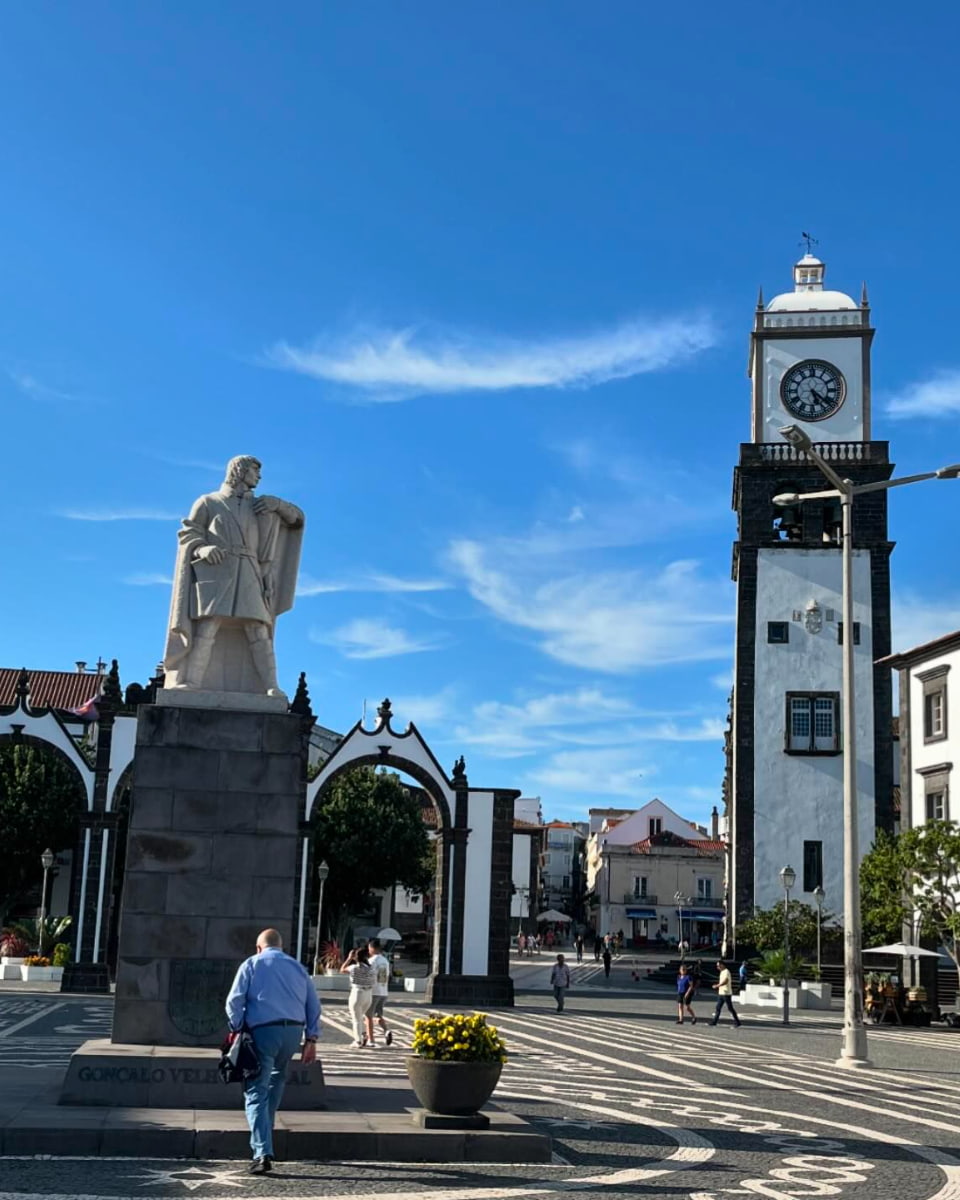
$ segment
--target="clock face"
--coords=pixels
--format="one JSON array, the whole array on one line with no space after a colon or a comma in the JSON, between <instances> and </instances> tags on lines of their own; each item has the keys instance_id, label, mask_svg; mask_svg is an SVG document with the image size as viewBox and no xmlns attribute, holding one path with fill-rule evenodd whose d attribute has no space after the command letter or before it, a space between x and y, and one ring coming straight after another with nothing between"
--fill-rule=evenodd
<instances>
[{"instance_id":1,"label":"clock face","mask_svg":"<svg viewBox=\"0 0 960 1200\"><path fill-rule=\"evenodd\" d=\"M784 375L780 385L781 399L784 406L792 415L805 422L821 421L833 415L840 407L845 399L846 383L842 373L831 364L818 360L805 360L794 365Z\"/></svg>"}]
</instances>

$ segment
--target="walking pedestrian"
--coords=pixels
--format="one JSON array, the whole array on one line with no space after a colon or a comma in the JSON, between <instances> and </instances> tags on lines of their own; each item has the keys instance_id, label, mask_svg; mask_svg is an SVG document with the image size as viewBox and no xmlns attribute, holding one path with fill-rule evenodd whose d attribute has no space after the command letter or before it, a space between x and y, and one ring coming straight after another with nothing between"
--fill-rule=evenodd
<instances>
[{"instance_id":1,"label":"walking pedestrian","mask_svg":"<svg viewBox=\"0 0 960 1200\"><path fill-rule=\"evenodd\" d=\"M518 952L521 957L525 954L527 947L527 940L526 936L522 931L518 935Z\"/></svg>"},{"instance_id":2,"label":"walking pedestrian","mask_svg":"<svg viewBox=\"0 0 960 1200\"><path fill-rule=\"evenodd\" d=\"M299 962L283 952L281 935L274 929L265 929L257 937L256 954L246 959L238 970L226 1001L227 1024L232 1035L238 1035L245 1026L250 1031L260 1064L260 1074L244 1083L244 1100L252 1153L251 1174L267 1174L274 1163L273 1124L283 1094L288 1063L303 1041L300 1061L307 1066L315 1061L317 1040L320 1034L320 1004L311 978Z\"/></svg>"},{"instance_id":3,"label":"walking pedestrian","mask_svg":"<svg viewBox=\"0 0 960 1200\"><path fill-rule=\"evenodd\" d=\"M354 1032L356 1049L367 1046L367 1035L365 1029L365 1019L371 1006L375 973L369 962L369 954L367 946L352 949L341 967L341 973L349 974L351 986L348 1001L348 1008Z\"/></svg>"},{"instance_id":4,"label":"walking pedestrian","mask_svg":"<svg viewBox=\"0 0 960 1200\"><path fill-rule=\"evenodd\" d=\"M740 966L738 975L739 979L739 987L741 991L747 986L748 978L748 968L747 961L743 960Z\"/></svg>"},{"instance_id":5,"label":"walking pedestrian","mask_svg":"<svg viewBox=\"0 0 960 1200\"><path fill-rule=\"evenodd\" d=\"M375 1045L374 1022L378 1022L387 1046L392 1045L393 1035L387 1025L384 1015L384 1007L389 991L390 963L387 957L383 954L381 941L375 937L368 942L369 964L374 972L371 1005L366 1018L366 1033L370 1046Z\"/></svg>"},{"instance_id":6,"label":"walking pedestrian","mask_svg":"<svg viewBox=\"0 0 960 1200\"><path fill-rule=\"evenodd\" d=\"M680 965L676 983L678 1011L677 1023L683 1025L685 1012L690 1016L692 1024L696 1025L696 1017L691 1005L695 990L694 982L686 965Z\"/></svg>"},{"instance_id":7,"label":"walking pedestrian","mask_svg":"<svg viewBox=\"0 0 960 1200\"><path fill-rule=\"evenodd\" d=\"M711 1027L717 1025L722 1009L726 1006L731 1014L735 1027L739 1028L741 1023L732 1003L732 979L730 971L722 961L717 961L716 966L719 972L718 982L712 986L718 993L714 1018L710 1023Z\"/></svg>"},{"instance_id":8,"label":"walking pedestrian","mask_svg":"<svg viewBox=\"0 0 960 1200\"><path fill-rule=\"evenodd\" d=\"M595 938L594 945L595 961L599 962L601 958L602 946L602 939L599 933L595 933Z\"/></svg>"},{"instance_id":9,"label":"walking pedestrian","mask_svg":"<svg viewBox=\"0 0 960 1200\"><path fill-rule=\"evenodd\" d=\"M610 975L612 956L609 944L606 944L603 949L602 958L604 970L605 978L609 979Z\"/></svg>"},{"instance_id":10,"label":"walking pedestrian","mask_svg":"<svg viewBox=\"0 0 960 1200\"><path fill-rule=\"evenodd\" d=\"M571 980L569 968L566 964L563 953L558 955L551 972L550 981L557 1006L557 1012L564 1012L564 997L566 989L569 988Z\"/></svg>"},{"instance_id":11,"label":"walking pedestrian","mask_svg":"<svg viewBox=\"0 0 960 1200\"><path fill-rule=\"evenodd\" d=\"M584 948L584 939L582 933L578 933L575 940L576 959L578 964L582 964Z\"/></svg>"}]
</instances>

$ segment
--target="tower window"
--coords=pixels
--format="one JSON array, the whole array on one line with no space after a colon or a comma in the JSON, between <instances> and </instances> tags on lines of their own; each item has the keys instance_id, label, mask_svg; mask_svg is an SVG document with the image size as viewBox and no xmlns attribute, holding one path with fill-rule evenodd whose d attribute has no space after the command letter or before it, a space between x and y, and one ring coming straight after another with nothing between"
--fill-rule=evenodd
<instances>
[{"instance_id":1,"label":"tower window","mask_svg":"<svg viewBox=\"0 0 960 1200\"><path fill-rule=\"evenodd\" d=\"M859 622L853 622L853 645L860 645L860 635L861 627ZM844 624L842 621L837 623L837 636L838 644L842 645L844 640Z\"/></svg>"},{"instance_id":2,"label":"tower window","mask_svg":"<svg viewBox=\"0 0 960 1200\"><path fill-rule=\"evenodd\" d=\"M804 841L803 848L803 891L810 892L823 885L822 841Z\"/></svg>"},{"instance_id":3,"label":"tower window","mask_svg":"<svg viewBox=\"0 0 960 1200\"><path fill-rule=\"evenodd\" d=\"M786 726L785 751L792 754L835 754L840 752L839 729L839 694L834 692L828 693L791 692L786 695Z\"/></svg>"},{"instance_id":4,"label":"tower window","mask_svg":"<svg viewBox=\"0 0 960 1200\"><path fill-rule=\"evenodd\" d=\"M785 621L772 621L767 623L767 642L773 644L784 644L789 642L789 623Z\"/></svg>"},{"instance_id":5,"label":"tower window","mask_svg":"<svg viewBox=\"0 0 960 1200\"><path fill-rule=\"evenodd\" d=\"M652 837L662 833L662 818L658 817L649 817L649 836Z\"/></svg>"},{"instance_id":6,"label":"tower window","mask_svg":"<svg viewBox=\"0 0 960 1200\"><path fill-rule=\"evenodd\" d=\"M926 804L926 822L944 820L948 819L947 795L944 789L927 793L925 798Z\"/></svg>"}]
</instances>

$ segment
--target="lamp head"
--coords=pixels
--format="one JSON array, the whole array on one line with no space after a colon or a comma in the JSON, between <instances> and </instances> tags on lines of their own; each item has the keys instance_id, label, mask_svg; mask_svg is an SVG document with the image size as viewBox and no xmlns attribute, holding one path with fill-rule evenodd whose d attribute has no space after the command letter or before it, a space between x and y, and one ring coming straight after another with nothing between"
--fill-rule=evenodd
<instances>
[{"instance_id":1,"label":"lamp head","mask_svg":"<svg viewBox=\"0 0 960 1200\"><path fill-rule=\"evenodd\" d=\"M324 860L317 866L317 876L320 882L324 882L329 877L330 869L326 861Z\"/></svg>"},{"instance_id":2,"label":"lamp head","mask_svg":"<svg viewBox=\"0 0 960 1200\"><path fill-rule=\"evenodd\" d=\"M936 477L942 479L954 479L960 477L960 464L954 464L941 468L936 471Z\"/></svg>"},{"instance_id":3,"label":"lamp head","mask_svg":"<svg viewBox=\"0 0 960 1200\"><path fill-rule=\"evenodd\" d=\"M806 451L811 449L813 444L806 432L796 425L789 425L781 427L779 431L782 437L791 445L800 450Z\"/></svg>"},{"instance_id":4,"label":"lamp head","mask_svg":"<svg viewBox=\"0 0 960 1200\"><path fill-rule=\"evenodd\" d=\"M818 906L822 904L825 897L825 892L822 886L818 886L813 891L813 895Z\"/></svg>"},{"instance_id":5,"label":"lamp head","mask_svg":"<svg viewBox=\"0 0 960 1200\"><path fill-rule=\"evenodd\" d=\"M51 869L55 861L55 854L48 848L42 853L41 858L42 865L45 871Z\"/></svg>"},{"instance_id":6,"label":"lamp head","mask_svg":"<svg viewBox=\"0 0 960 1200\"><path fill-rule=\"evenodd\" d=\"M782 868L780 872L780 879L783 887L786 892L792 889L796 881L796 873L792 867L788 865Z\"/></svg>"},{"instance_id":7,"label":"lamp head","mask_svg":"<svg viewBox=\"0 0 960 1200\"><path fill-rule=\"evenodd\" d=\"M798 493L781 493L773 497L773 504L779 507L791 507L800 503L800 498Z\"/></svg>"}]
</instances>

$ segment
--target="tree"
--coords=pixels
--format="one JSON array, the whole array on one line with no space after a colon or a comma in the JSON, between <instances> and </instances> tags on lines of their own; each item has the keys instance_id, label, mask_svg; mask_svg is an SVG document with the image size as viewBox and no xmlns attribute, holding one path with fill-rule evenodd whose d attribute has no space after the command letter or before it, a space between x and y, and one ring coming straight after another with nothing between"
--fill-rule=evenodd
<instances>
[{"instance_id":1,"label":"tree","mask_svg":"<svg viewBox=\"0 0 960 1200\"><path fill-rule=\"evenodd\" d=\"M314 849L315 861L327 860L330 870L325 893L324 911L332 914L339 910L360 911L369 903L372 890L391 887L397 884L419 893L430 888L434 875L436 854L423 820L420 801L400 780L396 774L376 771L369 767L359 767L338 777L319 797L313 818L315 833Z\"/></svg>"},{"instance_id":2,"label":"tree","mask_svg":"<svg viewBox=\"0 0 960 1200\"><path fill-rule=\"evenodd\" d=\"M81 785L72 770L52 751L27 743L5 743L0 748L0 825L4 840L4 868L0 876L0 922L4 924L11 909L29 899L37 890L42 879L41 856L46 847L57 853L73 845L76 838L78 816L83 800Z\"/></svg>"},{"instance_id":3,"label":"tree","mask_svg":"<svg viewBox=\"0 0 960 1200\"><path fill-rule=\"evenodd\" d=\"M925 926L938 938L953 961L960 981L960 934L960 828L954 821L931 821L903 833L899 839L903 868L910 881L912 904Z\"/></svg>"},{"instance_id":4,"label":"tree","mask_svg":"<svg viewBox=\"0 0 960 1200\"><path fill-rule=\"evenodd\" d=\"M752 917L737 926L737 940L745 944L751 944L760 952L782 950L784 943L784 903L777 903L767 910L756 908ZM808 956L816 952L818 909L796 900L790 900L789 905L789 925L791 953ZM827 939L827 926L833 919L832 913L823 910L823 938Z\"/></svg>"},{"instance_id":5,"label":"tree","mask_svg":"<svg viewBox=\"0 0 960 1200\"><path fill-rule=\"evenodd\" d=\"M903 938L903 924L911 919L912 911L908 901L906 882L906 869L901 840L881 829L877 834L873 846L860 865L860 882L862 942L864 947L898 942Z\"/></svg>"}]
</instances>

